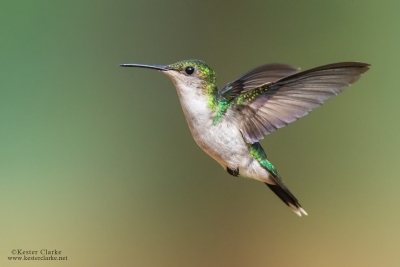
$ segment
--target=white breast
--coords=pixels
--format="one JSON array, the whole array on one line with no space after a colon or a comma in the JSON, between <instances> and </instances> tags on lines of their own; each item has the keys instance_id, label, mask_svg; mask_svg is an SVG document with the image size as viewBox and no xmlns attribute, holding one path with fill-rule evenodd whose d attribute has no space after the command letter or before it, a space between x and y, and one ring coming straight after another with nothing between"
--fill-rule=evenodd
<instances>
[{"instance_id":1,"label":"white breast","mask_svg":"<svg viewBox=\"0 0 400 267\"><path fill-rule=\"evenodd\" d=\"M208 96L203 93L202 85L190 83L190 81L181 81L178 79L173 79L181 104L185 116L189 127L195 141L207 154L213 158L225 169L228 167L233 168L238 168L241 175L259 180L265 182L270 182L269 173L250 155L248 146L244 141L238 126L232 121L228 122L225 116L221 120L217 125L213 125L213 120L216 114L209 106L209 101Z\"/></svg>"},{"instance_id":2,"label":"white breast","mask_svg":"<svg viewBox=\"0 0 400 267\"><path fill-rule=\"evenodd\" d=\"M192 134L197 144L208 154L221 164L225 168L228 166L242 165L244 161L248 160L246 156L248 153L248 147L244 142L240 132L237 126L226 122L223 118L217 125L213 125L213 120L216 114L209 106L208 96L203 93L202 88L195 88L183 84L179 84L179 88L177 85L177 90L183 111Z\"/></svg>"}]
</instances>

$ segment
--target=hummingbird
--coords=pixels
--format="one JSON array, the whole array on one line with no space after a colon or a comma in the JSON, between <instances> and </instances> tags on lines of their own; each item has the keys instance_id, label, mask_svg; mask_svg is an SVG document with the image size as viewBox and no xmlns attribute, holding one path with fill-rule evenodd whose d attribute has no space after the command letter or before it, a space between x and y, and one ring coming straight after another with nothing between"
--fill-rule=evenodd
<instances>
[{"instance_id":1,"label":"hummingbird","mask_svg":"<svg viewBox=\"0 0 400 267\"><path fill-rule=\"evenodd\" d=\"M132 64L119 64L123 67L132 67L154 69L166 74L172 81L175 86L183 112L192 135L197 145L222 166L230 175L247 177L263 182L290 208L299 216L308 215L297 199L285 185L273 164L268 160L267 156L259 142L266 135L304 116L327 100L341 92L347 87L359 79L361 75L369 69L369 64L358 62L344 62L325 65L304 71L286 64L268 64L257 67L247 72L221 89L217 90L216 73L203 61L194 59L181 61L168 65Z\"/></svg>"}]
</instances>

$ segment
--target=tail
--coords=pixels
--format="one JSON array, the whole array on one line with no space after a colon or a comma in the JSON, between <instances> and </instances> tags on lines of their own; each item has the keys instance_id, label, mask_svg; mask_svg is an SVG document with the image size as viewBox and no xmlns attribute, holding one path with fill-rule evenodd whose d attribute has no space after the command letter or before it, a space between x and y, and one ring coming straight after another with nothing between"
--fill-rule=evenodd
<instances>
[{"instance_id":1,"label":"tail","mask_svg":"<svg viewBox=\"0 0 400 267\"><path fill-rule=\"evenodd\" d=\"M281 180L279 182L273 185L271 184L265 183L276 195L300 217L303 215L308 215L307 213L301 206L296 198L283 183Z\"/></svg>"}]
</instances>

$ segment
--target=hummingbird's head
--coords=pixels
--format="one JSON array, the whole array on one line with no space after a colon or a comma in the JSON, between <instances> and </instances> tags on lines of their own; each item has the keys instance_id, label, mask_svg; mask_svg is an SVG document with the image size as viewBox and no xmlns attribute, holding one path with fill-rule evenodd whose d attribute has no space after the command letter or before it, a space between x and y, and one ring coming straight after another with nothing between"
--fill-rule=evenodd
<instances>
[{"instance_id":1,"label":"hummingbird's head","mask_svg":"<svg viewBox=\"0 0 400 267\"><path fill-rule=\"evenodd\" d=\"M204 62L200 60L185 60L166 66L170 70L164 73L169 76L177 87L180 85L200 89L205 89L209 86L215 86L216 82L216 75L214 71Z\"/></svg>"},{"instance_id":2,"label":"hummingbird's head","mask_svg":"<svg viewBox=\"0 0 400 267\"><path fill-rule=\"evenodd\" d=\"M207 64L200 60L185 60L172 64L163 66L163 65L126 64L122 64L119 66L128 67L137 67L155 69L162 72L171 78L176 88L178 95L183 106L187 107L187 109L193 109L192 101L208 102L207 106L212 110L216 110L216 105L217 103L216 98L218 90L216 84L216 74Z\"/></svg>"},{"instance_id":3,"label":"hummingbird's head","mask_svg":"<svg viewBox=\"0 0 400 267\"><path fill-rule=\"evenodd\" d=\"M155 69L160 71L164 73L169 76L177 88L183 87L196 89L213 90L216 88L216 75L214 71L204 62L200 60L184 60L168 65L155 65L133 64L122 64L119 66L128 67L137 67Z\"/></svg>"}]
</instances>

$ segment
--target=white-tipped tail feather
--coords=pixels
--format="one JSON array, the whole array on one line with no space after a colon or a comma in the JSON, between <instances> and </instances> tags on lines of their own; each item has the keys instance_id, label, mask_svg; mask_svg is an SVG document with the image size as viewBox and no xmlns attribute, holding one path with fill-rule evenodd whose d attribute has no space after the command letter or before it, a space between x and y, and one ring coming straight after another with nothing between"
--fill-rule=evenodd
<instances>
[{"instance_id":1,"label":"white-tipped tail feather","mask_svg":"<svg viewBox=\"0 0 400 267\"><path fill-rule=\"evenodd\" d=\"M303 215L308 215L307 213L301 206L296 198L283 183L281 179L279 177L279 180L277 179L274 181L279 183L273 185L266 183L265 183L278 197L300 217Z\"/></svg>"},{"instance_id":2,"label":"white-tipped tail feather","mask_svg":"<svg viewBox=\"0 0 400 267\"><path fill-rule=\"evenodd\" d=\"M309 214L301 207L296 206L290 203L288 203L288 205L292 210L294 212L299 216L301 217L303 215L307 216Z\"/></svg>"}]
</instances>

